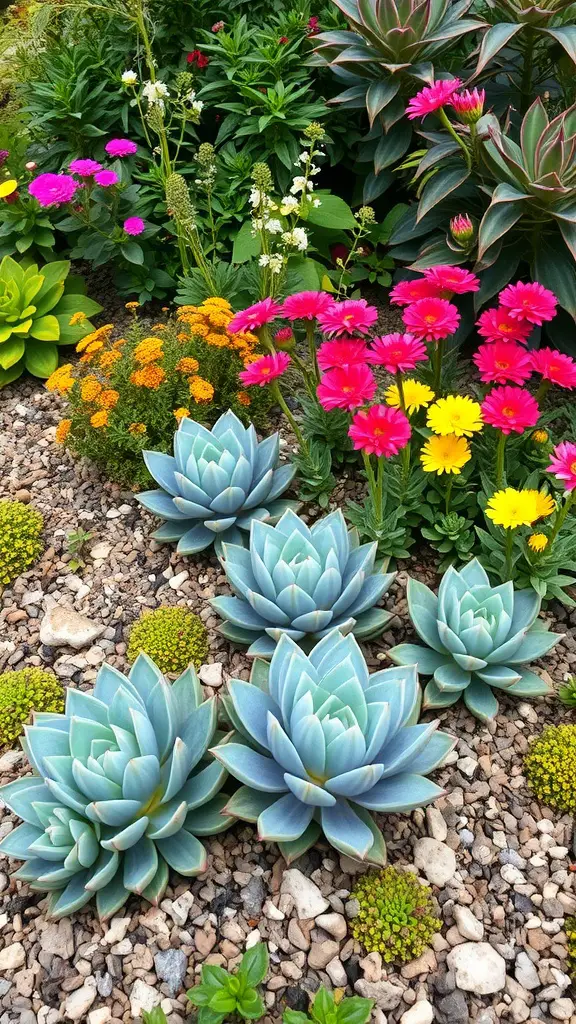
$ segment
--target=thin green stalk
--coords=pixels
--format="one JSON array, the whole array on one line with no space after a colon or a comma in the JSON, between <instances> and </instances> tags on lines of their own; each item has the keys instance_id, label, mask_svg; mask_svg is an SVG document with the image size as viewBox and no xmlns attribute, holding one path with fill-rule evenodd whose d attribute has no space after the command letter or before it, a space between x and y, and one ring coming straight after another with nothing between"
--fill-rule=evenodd
<instances>
[{"instance_id":1,"label":"thin green stalk","mask_svg":"<svg viewBox=\"0 0 576 1024\"><path fill-rule=\"evenodd\" d=\"M403 494L404 495L409 477L411 456L411 445L410 442L403 448L401 453L402 467L402 472ZM399 404L402 412L407 416L405 397L403 385L403 380L401 372L397 371L395 375L396 385L398 390Z\"/></svg>"},{"instance_id":2,"label":"thin green stalk","mask_svg":"<svg viewBox=\"0 0 576 1024\"><path fill-rule=\"evenodd\" d=\"M437 112L441 122L460 147L463 153L467 168L471 170L472 165L471 154L464 140L458 135L446 114L442 106Z\"/></svg>"},{"instance_id":3,"label":"thin green stalk","mask_svg":"<svg viewBox=\"0 0 576 1024\"><path fill-rule=\"evenodd\" d=\"M445 494L445 513L448 514L449 513L454 479L452 474L450 474L446 483Z\"/></svg>"},{"instance_id":4,"label":"thin green stalk","mask_svg":"<svg viewBox=\"0 0 576 1024\"><path fill-rule=\"evenodd\" d=\"M550 548L552 546L566 519L572 505L576 497L576 490L571 490L567 495L563 505L558 511L556 515L553 529L549 539Z\"/></svg>"},{"instance_id":5,"label":"thin green stalk","mask_svg":"<svg viewBox=\"0 0 576 1024\"><path fill-rule=\"evenodd\" d=\"M505 460L505 455L507 435L501 431L498 438L496 453L496 487L501 488L504 480Z\"/></svg>"},{"instance_id":6,"label":"thin green stalk","mask_svg":"<svg viewBox=\"0 0 576 1024\"><path fill-rule=\"evenodd\" d=\"M441 339L435 344L434 357L434 374L433 389L436 398L440 397L442 381L442 366L445 349L445 339Z\"/></svg>"},{"instance_id":7,"label":"thin green stalk","mask_svg":"<svg viewBox=\"0 0 576 1024\"><path fill-rule=\"evenodd\" d=\"M372 465L370 456L362 449L362 456L368 482L369 490L373 505L375 508L376 498L376 479Z\"/></svg>"},{"instance_id":8,"label":"thin green stalk","mask_svg":"<svg viewBox=\"0 0 576 1024\"><path fill-rule=\"evenodd\" d=\"M530 105L532 98L532 87L533 65L535 38L534 32L530 27L526 27L524 34L526 43L524 51L524 60L523 69L520 87L520 109L521 113L525 113Z\"/></svg>"},{"instance_id":9,"label":"thin green stalk","mask_svg":"<svg viewBox=\"0 0 576 1024\"><path fill-rule=\"evenodd\" d=\"M308 455L309 451L307 443L292 413L284 399L277 382L273 381L270 386L275 399L287 418L298 441L300 448L304 454Z\"/></svg>"},{"instance_id":10,"label":"thin green stalk","mask_svg":"<svg viewBox=\"0 0 576 1024\"><path fill-rule=\"evenodd\" d=\"M320 373L318 365L315 337L314 325L312 321L306 321L305 327L308 346L308 350L312 373L316 383L320 383Z\"/></svg>"},{"instance_id":11,"label":"thin green stalk","mask_svg":"<svg viewBox=\"0 0 576 1024\"><path fill-rule=\"evenodd\" d=\"M383 517L384 479L384 465L385 461L384 457L381 456L377 458L376 499L376 505L375 512L378 525L382 525Z\"/></svg>"},{"instance_id":12,"label":"thin green stalk","mask_svg":"<svg viewBox=\"0 0 576 1024\"><path fill-rule=\"evenodd\" d=\"M535 398L539 405L542 403L551 385L551 381L543 379L536 393Z\"/></svg>"},{"instance_id":13,"label":"thin green stalk","mask_svg":"<svg viewBox=\"0 0 576 1024\"><path fill-rule=\"evenodd\" d=\"M293 362L297 367L301 374L307 391L311 398L316 399L316 383L311 379L311 375L309 374L308 369L301 359L297 356L295 352L290 353Z\"/></svg>"},{"instance_id":14,"label":"thin green stalk","mask_svg":"<svg viewBox=\"0 0 576 1024\"><path fill-rule=\"evenodd\" d=\"M510 528L506 530L505 549L505 560L504 573L505 581L512 579L512 563L514 540L514 536L513 529Z\"/></svg>"}]
</instances>

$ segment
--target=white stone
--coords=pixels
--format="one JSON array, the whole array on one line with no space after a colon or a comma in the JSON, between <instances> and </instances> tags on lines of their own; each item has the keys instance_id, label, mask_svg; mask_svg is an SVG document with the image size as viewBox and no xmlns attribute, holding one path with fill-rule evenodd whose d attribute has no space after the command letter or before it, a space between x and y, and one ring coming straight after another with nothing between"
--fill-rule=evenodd
<instances>
[{"instance_id":1,"label":"white stone","mask_svg":"<svg viewBox=\"0 0 576 1024\"><path fill-rule=\"evenodd\" d=\"M567 847L563 846L553 846L548 849L548 854L551 858L556 859L567 859L569 851Z\"/></svg>"},{"instance_id":2,"label":"white stone","mask_svg":"<svg viewBox=\"0 0 576 1024\"><path fill-rule=\"evenodd\" d=\"M74 991L68 995L65 1001L64 1013L70 1020L77 1021L82 1021L95 1000L97 995L96 982L93 977L88 977L82 987Z\"/></svg>"},{"instance_id":3,"label":"white stone","mask_svg":"<svg viewBox=\"0 0 576 1024\"><path fill-rule=\"evenodd\" d=\"M140 1018L143 1010L149 1012L161 1003L162 998L162 994L156 989L145 983L141 978L137 978L132 987L130 994L130 1010L133 1018Z\"/></svg>"},{"instance_id":4,"label":"white stone","mask_svg":"<svg viewBox=\"0 0 576 1024\"><path fill-rule=\"evenodd\" d=\"M551 820L547 819L542 819L536 823L536 827L541 833L551 835L554 831L554 824Z\"/></svg>"},{"instance_id":5,"label":"white stone","mask_svg":"<svg viewBox=\"0 0 576 1024\"><path fill-rule=\"evenodd\" d=\"M109 1007L104 1006L91 1011L88 1015L88 1024L104 1024L111 1019L111 1012Z\"/></svg>"},{"instance_id":6,"label":"white stone","mask_svg":"<svg viewBox=\"0 0 576 1024\"><path fill-rule=\"evenodd\" d=\"M68 605L58 605L52 595L46 595L44 599L45 614L40 625L40 642L48 647L69 646L77 650L92 645L95 640L101 636L106 627L102 624L97 624L77 612Z\"/></svg>"},{"instance_id":7,"label":"white stone","mask_svg":"<svg viewBox=\"0 0 576 1024\"><path fill-rule=\"evenodd\" d=\"M347 924L345 918L340 914L334 912L320 915L316 919L316 925L338 940L342 940L347 935Z\"/></svg>"},{"instance_id":8,"label":"white stone","mask_svg":"<svg viewBox=\"0 0 576 1024\"><path fill-rule=\"evenodd\" d=\"M285 871L283 876L280 893L292 896L298 919L306 919L315 918L328 909L329 905L316 884L297 869L293 868Z\"/></svg>"},{"instance_id":9,"label":"white stone","mask_svg":"<svg viewBox=\"0 0 576 1024\"><path fill-rule=\"evenodd\" d=\"M328 963L325 969L333 985L340 988L345 988L348 983L347 975L343 965L337 955L335 958Z\"/></svg>"},{"instance_id":10,"label":"white stone","mask_svg":"<svg viewBox=\"0 0 576 1024\"><path fill-rule=\"evenodd\" d=\"M475 759L469 756L458 759L457 766L460 771L469 778L473 776L479 763Z\"/></svg>"},{"instance_id":11,"label":"white stone","mask_svg":"<svg viewBox=\"0 0 576 1024\"><path fill-rule=\"evenodd\" d=\"M447 960L448 968L455 971L456 986L462 990L472 992L478 995L488 995L500 991L504 988L506 979L506 963L503 957L488 943L480 943L470 942L456 946L448 953Z\"/></svg>"},{"instance_id":12,"label":"white stone","mask_svg":"<svg viewBox=\"0 0 576 1024\"><path fill-rule=\"evenodd\" d=\"M482 941L484 934L484 926L482 922L477 919L469 908L455 904L454 911L454 916L458 930L461 936L472 941Z\"/></svg>"},{"instance_id":13,"label":"white stone","mask_svg":"<svg viewBox=\"0 0 576 1024\"><path fill-rule=\"evenodd\" d=\"M70 918L64 918L56 923L52 922L45 924L40 935L40 941L41 949L64 959L69 959L73 957L75 949L74 942L72 924Z\"/></svg>"},{"instance_id":14,"label":"white stone","mask_svg":"<svg viewBox=\"0 0 576 1024\"><path fill-rule=\"evenodd\" d=\"M201 666L199 672L199 678L203 684L216 688L221 686L223 681L223 667L222 663L216 662L215 663L207 664Z\"/></svg>"},{"instance_id":15,"label":"white stone","mask_svg":"<svg viewBox=\"0 0 576 1024\"><path fill-rule=\"evenodd\" d=\"M188 571L184 570L171 578L168 582L170 588L176 591L180 589L184 582L185 582L189 579L189 575Z\"/></svg>"},{"instance_id":16,"label":"white stone","mask_svg":"<svg viewBox=\"0 0 576 1024\"><path fill-rule=\"evenodd\" d=\"M95 560L104 560L108 557L112 549L112 544L105 542L99 542L90 549L90 556Z\"/></svg>"},{"instance_id":17,"label":"white stone","mask_svg":"<svg viewBox=\"0 0 576 1024\"><path fill-rule=\"evenodd\" d=\"M267 900L263 907L263 914L267 919L279 921L285 919L285 915L271 900Z\"/></svg>"},{"instance_id":18,"label":"white stone","mask_svg":"<svg viewBox=\"0 0 576 1024\"><path fill-rule=\"evenodd\" d=\"M567 997L563 997L553 1001L549 1007L549 1011L552 1017L556 1020L571 1020L574 1010L574 1004L573 1000Z\"/></svg>"},{"instance_id":19,"label":"white stone","mask_svg":"<svg viewBox=\"0 0 576 1024\"><path fill-rule=\"evenodd\" d=\"M426 817L429 834L432 838L440 842L444 842L447 838L448 830L447 824L440 810L433 806L426 807Z\"/></svg>"},{"instance_id":20,"label":"white stone","mask_svg":"<svg viewBox=\"0 0 576 1024\"><path fill-rule=\"evenodd\" d=\"M14 942L0 951L0 971L4 971L16 969L23 966L26 960L24 946L19 942Z\"/></svg>"},{"instance_id":21,"label":"white stone","mask_svg":"<svg viewBox=\"0 0 576 1024\"><path fill-rule=\"evenodd\" d=\"M526 952L522 951L516 956L515 967L515 977L519 984L528 991L539 987L540 983L538 972L534 964Z\"/></svg>"},{"instance_id":22,"label":"white stone","mask_svg":"<svg viewBox=\"0 0 576 1024\"><path fill-rule=\"evenodd\" d=\"M508 883L512 885L526 884L526 878L520 870L512 864L504 864L500 870L501 877Z\"/></svg>"},{"instance_id":23,"label":"white stone","mask_svg":"<svg viewBox=\"0 0 576 1024\"><path fill-rule=\"evenodd\" d=\"M381 980L377 982L370 982L365 979L358 979L354 985L355 991L365 998L374 999L378 1008L386 1012L396 1008L402 1000L404 989L386 980Z\"/></svg>"},{"instance_id":24,"label":"white stone","mask_svg":"<svg viewBox=\"0 0 576 1024\"><path fill-rule=\"evenodd\" d=\"M400 1019L400 1024L431 1024L434 1019L434 1011L432 1005L425 999L418 1001L406 1011L402 1015Z\"/></svg>"},{"instance_id":25,"label":"white stone","mask_svg":"<svg viewBox=\"0 0 576 1024\"><path fill-rule=\"evenodd\" d=\"M172 918L177 925L182 926L186 923L191 909L194 904L194 895L188 890L180 895L175 901L167 901L166 908L167 912Z\"/></svg>"},{"instance_id":26,"label":"white stone","mask_svg":"<svg viewBox=\"0 0 576 1024\"><path fill-rule=\"evenodd\" d=\"M454 851L444 844L432 838L424 837L417 841L414 852L414 862L419 871L423 872L426 878L433 884L442 887L453 878L456 870L456 859Z\"/></svg>"},{"instance_id":27,"label":"white stone","mask_svg":"<svg viewBox=\"0 0 576 1024\"><path fill-rule=\"evenodd\" d=\"M131 917L113 917L109 923L106 931L101 941L102 943L111 945L122 941L126 934L131 921Z\"/></svg>"}]
</instances>

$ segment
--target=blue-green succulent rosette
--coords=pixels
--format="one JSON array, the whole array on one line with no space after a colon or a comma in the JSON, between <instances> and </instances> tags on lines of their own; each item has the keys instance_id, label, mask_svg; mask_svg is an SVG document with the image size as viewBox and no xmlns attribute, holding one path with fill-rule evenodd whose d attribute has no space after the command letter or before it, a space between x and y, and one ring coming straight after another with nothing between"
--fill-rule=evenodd
<instances>
[{"instance_id":1,"label":"blue-green succulent rosette","mask_svg":"<svg viewBox=\"0 0 576 1024\"><path fill-rule=\"evenodd\" d=\"M551 689L538 675L522 666L546 654L562 639L563 634L550 634L546 621L538 619L542 600L533 589L516 590L510 581L494 587L478 559L474 559L458 571L451 566L442 577L437 596L420 581L409 578L407 591L409 612L416 631L427 647L409 643L396 646L387 653L397 665L416 665L419 673L432 676L424 691L424 709L451 707L461 697L471 713L482 720L491 720L499 710L493 687L515 698L547 695Z\"/></svg>"},{"instance_id":2,"label":"blue-green succulent rosette","mask_svg":"<svg viewBox=\"0 0 576 1024\"><path fill-rule=\"evenodd\" d=\"M285 858L291 862L312 846L322 834L341 854L382 866L386 861L385 843L371 812L392 813L407 812L436 800L444 791L425 776L441 765L457 741L439 730L437 721L417 725L420 703L420 691L415 667L391 667L371 675L356 640L334 628L307 654L286 634L280 637L270 664L256 659L250 681L231 680L223 702L236 732L227 744L212 748L212 753L242 785L226 804L225 812L256 824L260 841L277 841Z\"/></svg>"},{"instance_id":3,"label":"blue-green succulent rosette","mask_svg":"<svg viewBox=\"0 0 576 1024\"><path fill-rule=\"evenodd\" d=\"M248 531L253 520L275 522L287 508L300 508L300 502L279 498L289 486L297 469L292 464L279 465L279 433L273 434L259 443L253 424L246 428L230 409L219 418L210 430L193 420L183 417L174 438L174 456L152 451L143 451L143 457L149 471L161 489L142 492L136 498L145 509L166 521L153 535L158 541L177 542L177 552L186 555L195 554L215 544L217 553L221 552L223 543L243 544L243 532Z\"/></svg>"}]
</instances>

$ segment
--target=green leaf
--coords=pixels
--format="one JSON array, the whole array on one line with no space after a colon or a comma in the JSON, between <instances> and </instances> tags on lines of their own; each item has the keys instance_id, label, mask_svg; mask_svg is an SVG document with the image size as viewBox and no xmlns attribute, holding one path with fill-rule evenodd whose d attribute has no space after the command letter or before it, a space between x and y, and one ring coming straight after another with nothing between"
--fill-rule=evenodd
<instances>
[{"instance_id":1,"label":"green leaf","mask_svg":"<svg viewBox=\"0 0 576 1024\"><path fill-rule=\"evenodd\" d=\"M11 383L20 377L24 369L24 360L22 360L15 364L7 370L5 370L0 367L0 389Z\"/></svg>"},{"instance_id":2,"label":"green leaf","mask_svg":"<svg viewBox=\"0 0 576 1024\"><path fill-rule=\"evenodd\" d=\"M329 1016L334 1014L334 998L333 994L328 992L323 985L317 992L311 1008L311 1017L320 1024L327 1024Z\"/></svg>"},{"instance_id":3,"label":"green leaf","mask_svg":"<svg viewBox=\"0 0 576 1024\"><path fill-rule=\"evenodd\" d=\"M283 1018L283 1024L310 1024L311 1018L304 1012L288 1009L284 1011Z\"/></svg>"},{"instance_id":4,"label":"green leaf","mask_svg":"<svg viewBox=\"0 0 576 1024\"><path fill-rule=\"evenodd\" d=\"M238 974L242 976L250 986L254 987L262 982L268 969L269 961L268 950L265 943L259 942L245 952L244 956L238 969Z\"/></svg>"},{"instance_id":5,"label":"green leaf","mask_svg":"<svg viewBox=\"0 0 576 1024\"><path fill-rule=\"evenodd\" d=\"M337 1008L337 1014L338 1024L365 1024L370 1018L371 1012L374 1004L374 1000L357 996L348 998L344 998Z\"/></svg>"},{"instance_id":6,"label":"green leaf","mask_svg":"<svg viewBox=\"0 0 576 1024\"><path fill-rule=\"evenodd\" d=\"M48 378L56 369L58 365L58 350L56 344L49 344L45 342L36 342L28 340L26 347L25 356L25 366L29 373L40 378Z\"/></svg>"},{"instance_id":7,"label":"green leaf","mask_svg":"<svg viewBox=\"0 0 576 1024\"><path fill-rule=\"evenodd\" d=\"M251 221L245 221L239 230L234 240L232 254L232 263L241 264L259 256L261 249L260 239L257 235L253 235Z\"/></svg>"},{"instance_id":8,"label":"green leaf","mask_svg":"<svg viewBox=\"0 0 576 1024\"><path fill-rule=\"evenodd\" d=\"M484 36L481 47L475 74L478 75L484 68L514 36L518 32L525 26L518 22L516 23L499 23L489 29Z\"/></svg>"},{"instance_id":9,"label":"green leaf","mask_svg":"<svg viewBox=\"0 0 576 1024\"><path fill-rule=\"evenodd\" d=\"M265 1005L261 997L253 990L250 990L246 994L239 999L237 1006L238 1011L241 1016L247 1019L254 1020L259 1020L265 1014L266 1010Z\"/></svg>"},{"instance_id":10,"label":"green leaf","mask_svg":"<svg viewBox=\"0 0 576 1024\"><path fill-rule=\"evenodd\" d=\"M537 281L554 292L557 296L562 306L576 319L576 271L574 265L574 261L565 247L553 246L544 240L540 239L532 266L532 274L533 280Z\"/></svg>"},{"instance_id":11,"label":"green leaf","mask_svg":"<svg viewBox=\"0 0 576 1024\"><path fill-rule=\"evenodd\" d=\"M470 172L466 166L439 172L428 182L423 191L418 208L417 222L421 221L435 206L458 188L469 178Z\"/></svg>"},{"instance_id":12,"label":"green leaf","mask_svg":"<svg viewBox=\"0 0 576 1024\"><path fill-rule=\"evenodd\" d=\"M57 342L60 336L60 325L55 315L45 315L37 318L33 322L29 332L30 336L41 341L50 342Z\"/></svg>"},{"instance_id":13,"label":"green leaf","mask_svg":"<svg viewBox=\"0 0 576 1024\"><path fill-rule=\"evenodd\" d=\"M167 1019L164 1011L159 1006L149 1011L142 1010L142 1019L145 1024L166 1024Z\"/></svg>"},{"instance_id":14,"label":"green leaf","mask_svg":"<svg viewBox=\"0 0 576 1024\"><path fill-rule=\"evenodd\" d=\"M387 79L379 80L369 85L366 95L366 105L371 127L378 113L398 94L400 86L400 81L398 77L391 76Z\"/></svg>"},{"instance_id":15,"label":"green leaf","mask_svg":"<svg viewBox=\"0 0 576 1024\"><path fill-rule=\"evenodd\" d=\"M326 228L343 229L343 230L357 228L357 222L348 204L341 198L331 194L317 193L316 197L320 199L321 205L310 209L307 219L310 223Z\"/></svg>"},{"instance_id":16,"label":"green leaf","mask_svg":"<svg viewBox=\"0 0 576 1024\"><path fill-rule=\"evenodd\" d=\"M214 994L210 1000L209 1004L209 1008L219 1013L231 1013L235 1011L236 1007L236 998L225 989L221 989Z\"/></svg>"},{"instance_id":17,"label":"green leaf","mask_svg":"<svg viewBox=\"0 0 576 1024\"><path fill-rule=\"evenodd\" d=\"M399 161L409 148L413 135L412 124L404 118L398 122L394 124L378 143L374 157L374 168L376 176L389 167Z\"/></svg>"},{"instance_id":18,"label":"green leaf","mask_svg":"<svg viewBox=\"0 0 576 1024\"><path fill-rule=\"evenodd\" d=\"M129 241L123 243L120 247L123 257L129 262L136 265L144 265L144 253L141 246L136 241Z\"/></svg>"},{"instance_id":19,"label":"green leaf","mask_svg":"<svg viewBox=\"0 0 576 1024\"><path fill-rule=\"evenodd\" d=\"M571 61L576 65L576 28L573 24L555 28L541 29L541 31L547 34L557 41L564 49Z\"/></svg>"},{"instance_id":20,"label":"green leaf","mask_svg":"<svg viewBox=\"0 0 576 1024\"><path fill-rule=\"evenodd\" d=\"M84 313L87 317L93 316L102 311L102 305L89 297L82 294L70 293L67 287L65 293L62 297L53 311L54 315L67 314L71 317L75 313L80 312Z\"/></svg>"},{"instance_id":21,"label":"green leaf","mask_svg":"<svg viewBox=\"0 0 576 1024\"><path fill-rule=\"evenodd\" d=\"M482 258L488 249L512 228L523 215L525 210L520 201L531 198L528 195L521 193L506 183L501 183L494 191L490 207L486 211L479 226L478 239L478 257Z\"/></svg>"},{"instance_id":22,"label":"green leaf","mask_svg":"<svg viewBox=\"0 0 576 1024\"><path fill-rule=\"evenodd\" d=\"M5 370L9 369L17 363L23 357L25 349L25 343L22 338L14 337L0 345L0 367Z\"/></svg>"}]
</instances>

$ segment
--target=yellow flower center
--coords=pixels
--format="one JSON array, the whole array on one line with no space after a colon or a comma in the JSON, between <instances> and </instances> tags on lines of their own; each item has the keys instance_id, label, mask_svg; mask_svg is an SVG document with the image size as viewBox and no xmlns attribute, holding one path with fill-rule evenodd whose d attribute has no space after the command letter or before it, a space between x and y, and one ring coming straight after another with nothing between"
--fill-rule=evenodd
<instances>
[{"instance_id":1,"label":"yellow flower center","mask_svg":"<svg viewBox=\"0 0 576 1024\"><path fill-rule=\"evenodd\" d=\"M437 319L437 317L432 314L429 314L424 317L425 322L428 324L432 324L436 323Z\"/></svg>"},{"instance_id":2,"label":"yellow flower center","mask_svg":"<svg viewBox=\"0 0 576 1024\"><path fill-rule=\"evenodd\" d=\"M575 474L576 476L576 459L575 461L571 463L569 468L570 468L571 473Z\"/></svg>"},{"instance_id":3,"label":"yellow flower center","mask_svg":"<svg viewBox=\"0 0 576 1024\"><path fill-rule=\"evenodd\" d=\"M504 370L509 369L510 365L510 361L501 360L500 361L496 361L495 364L496 368Z\"/></svg>"},{"instance_id":4,"label":"yellow flower center","mask_svg":"<svg viewBox=\"0 0 576 1024\"><path fill-rule=\"evenodd\" d=\"M503 415L509 418L514 416L515 415L515 411L513 408L509 407L503 407L502 411Z\"/></svg>"}]
</instances>

